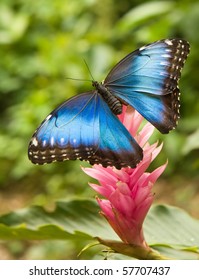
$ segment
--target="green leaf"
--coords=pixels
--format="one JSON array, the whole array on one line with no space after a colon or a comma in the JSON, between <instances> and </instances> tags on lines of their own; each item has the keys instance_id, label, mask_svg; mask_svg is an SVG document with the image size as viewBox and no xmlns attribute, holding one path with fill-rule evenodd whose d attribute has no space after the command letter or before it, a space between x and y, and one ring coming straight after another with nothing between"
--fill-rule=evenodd
<instances>
[{"instance_id":1,"label":"green leaf","mask_svg":"<svg viewBox=\"0 0 199 280\"><path fill-rule=\"evenodd\" d=\"M199 255L199 221L193 218L187 213L183 210L179 208L170 206L162 205L159 205L152 207L149 213L146 218L144 225L144 232L147 242L153 249L158 251L159 253L174 259L198 259Z\"/></svg>"},{"instance_id":2,"label":"green leaf","mask_svg":"<svg viewBox=\"0 0 199 280\"><path fill-rule=\"evenodd\" d=\"M135 7L126 14L118 23L116 27L117 30L121 32L125 32L140 25L142 22L161 15L170 12L174 4L170 1L165 1L157 2L159 1L155 1L153 2L145 3Z\"/></svg>"},{"instance_id":3,"label":"green leaf","mask_svg":"<svg viewBox=\"0 0 199 280\"><path fill-rule=\"evenodd\" d=\"M84 239L91 239L99 233L101 236L109 236L109 238L117 238L113 231L111 232L105 220L98 214L99 210L96 202L91 200L73 200L71 201L61 201L57 202L54 211L48 211L39 206L35 206L7 214L0 217L0 238L6 240L19 239L24 240L45 239L64 239L75 238L79 236Z\"/></svg>"},{"instance_id":4,"label":"green leaf","mask_svg":"<svg viewBox=\"0 0 199 280\"><path fill-rule=\"evenodd\" d=\"M24 14L14 14L14 13L10 7L1 4L0 7L0 44L4 43L7 44L11 43L21 38L25 32L28 25L28 16Z\"/></svg>"},{"instance_id":5,"label":"green leaf","mask_svg":"<svg viewBox=\"0 0 199 280\"><path fill-rule=\"evenodd\" d=\"M5 240L56 240L77 240L81 242L90 241L97 236L106 239L119 240L104 218L99 215L99 208L97 204L94 200L76 200L67 201L60 201L56 203L56 208L52 211L48 211L40 206L35 206L7 214L0 217L0 239ZM199 221L191 217L184 211L178 208L164 205L158 205L152 207L144 223L144 232L146 240L149 245L160 253L173 258L190 259L198 258L199 252Z\"/></svg>"},{"instance_id":6,"label":"green leaf","mask_svg":"<svg viewBox=\"0 0 199 280\"><path fill-rule=\"evenodd\" d=\"M183 149L183 154L186 155L190 152L195 149L198 149L199 147L199 140L198 142L199 136L199 129L198 129L188 137Z\"/></svg>"},{"instance_id":7,"label":"green leaf","mask_svg":"<svg viewBox=\"0 0 199 280\"><path fill-rule=\"evenodd\" d=\"M184 249L188 247L195 247L195 246L199 247L199 221L193 218L180 208L170 206L162 205L158 205L151 208L149 215L147 215L144 227L145 236L147 241L150 245L161 245L159 244L167 245L172 247Z\"/></svg>"}]
</instances>

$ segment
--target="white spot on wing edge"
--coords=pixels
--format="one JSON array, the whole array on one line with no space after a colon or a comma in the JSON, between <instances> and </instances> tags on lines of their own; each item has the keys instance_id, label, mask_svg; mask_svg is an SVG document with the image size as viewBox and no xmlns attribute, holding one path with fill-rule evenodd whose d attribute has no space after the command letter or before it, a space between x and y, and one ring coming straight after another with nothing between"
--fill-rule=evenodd
<instances>
[{"instance_id":1,"label":"white spot on wing edge","mask_svg":"<svg viewBox=\"0 0 199 280\"><path fill-rule=\"evenodd\" d=\"M38 144L38 142L35 136L33 139L32 137L32 145L36 147Z\"/></svg>"},{"instance_id":2,"label":"white spot on wing edge","mask_svg":"<svg viewBox=\"0 0 199 280\"><path fill-rule=\"evenodd\" d=\"M141 47L140 46L139 51L145 50L143 49L146 49L146 45Z\"/></svg>"},{"instance_id":3,"label":"white spot on wing edge","mask_svg":"<svg viewBox=\"0 0 199 280\"><path fill-rule=\"evenodd\" d=\"M49 120L51 118L52 114L50 114L46 117L45 121Z\"/></svg>"},{"instance_id":4,"label":"white spot on wing edge","mask_svg":"<svg viewBox=\"0 0 199 280\"><path fill-rule=\"evenodd\" d=\"M168 39L166 39L165 42L166 44L171 46L172 45L173 45L172 41Z\"/></svg>"}]
</instances>

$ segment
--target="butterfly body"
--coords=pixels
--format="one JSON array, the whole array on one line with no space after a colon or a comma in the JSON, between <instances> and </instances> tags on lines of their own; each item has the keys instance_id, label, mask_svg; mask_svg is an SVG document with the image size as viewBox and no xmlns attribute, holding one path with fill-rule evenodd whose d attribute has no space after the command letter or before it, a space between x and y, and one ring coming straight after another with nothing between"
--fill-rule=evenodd
<instances>
[{"instance_id":1,"label":"butterfly body","mask_svg":"<svg viewBox=\"0 0 199 280\"><path fill-rule=\"evenodd\" d=\"M110 92L102 83L98 83L97 81L93 81L93 85L101 96L102 96L105 101L109 106L109 107L115 115L118 115L122 113L122 105L121 101Z\"/></svg>"},{"instance_id":2,"label":"butterfly body","mask_svg":"<svg viewBox=\"0 0 199 280\"><path fill-rule=\"evenodd\" d=\"M143 155L142 150L130 134L117 117L122 111L123 104L132 106L159 130L163 133L167 133L177 125L177 121L179 117L179 96L178 81L180 77L180 73L189 52L189 45L186 41L179 39L165 39L145 46L129 54L117 64L109 73L103 83L93 82L94 90L80 94L66 101L52 112L41 124L34 134L30 142L28 154L29 158L33 163L42 164L57 161L80 159L89 161L91 164L100 163L105 167L110 166L114 166L118 169L129 166L133 168L142 160Z\"/></svg>"}]
</instances>

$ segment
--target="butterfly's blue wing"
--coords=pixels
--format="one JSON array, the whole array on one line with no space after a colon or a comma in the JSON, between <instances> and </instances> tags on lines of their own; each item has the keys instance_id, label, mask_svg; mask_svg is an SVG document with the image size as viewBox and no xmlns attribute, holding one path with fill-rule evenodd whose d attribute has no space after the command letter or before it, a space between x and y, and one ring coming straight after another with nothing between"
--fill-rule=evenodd
<instances>
[{"instance_id":1,"label":"butterfly's blue wing","mask_svg":"<svg viewBox=\"0 0 199 280\"><path fill-rule=\"evenodd\" d=\"M178 82L182 68L189 52L189 44L185 40L177 39L165 39L145 46L129 54L114 67L108 75L104 82L104 85L109 91L123 102L132 106L159 130L163 133L168 133L171 129L175 128L179 115L179 93Z\"/></svg>"},{"instance_id":2,"label":"butterfly's blue wing","mask_svg":"<svg viewBox=\"0 0 199 280\"><path fill-rule=\"evenodd\" d=\"M41 125L35 132L29 145L28 155L30 160L34 163L42 164L57 161L80 159L89 161L91 164L100 163L104 166L114 166L119 169L126 166L135 167L142 158L142 150L126 129L118 119L112 112L101 96L97 91L84 93L70 99L56 109L45 119Z\"/></svg>"}]
</instances>

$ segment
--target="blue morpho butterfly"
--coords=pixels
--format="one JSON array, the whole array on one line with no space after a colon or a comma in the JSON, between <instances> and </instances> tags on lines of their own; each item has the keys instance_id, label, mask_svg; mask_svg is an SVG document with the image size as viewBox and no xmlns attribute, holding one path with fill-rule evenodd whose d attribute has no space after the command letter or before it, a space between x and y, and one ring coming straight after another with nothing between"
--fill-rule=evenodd
<instances>
[{"instance_id":1,"label":"blue morpho butterfly","mask_svg":"<svg viewBox=\"0 0 199 280\"><path fill-rule=\"evenodd\" d=\"M189 44L185 40L179 39L165 39L152 43L140 48L129 54L118 63L109 73L103 83L93 82L94 90L72 97L50 113L35 132L30 142L28 152L29 159L34 163L39 164L50 163L54 161L73 160L77 159L89 161L92 164L101 164L105 167L110 166L114 166L118 169L129 166L133 168L142 160L143 154L141 148L116 116L122 112L122 104L129 105L136 109L140 114L157 128L162 133L167 133L172 129L176 127L179 116L179 95L178 82L182 68L189 52Z\"/></svg>"}]
</instances>

